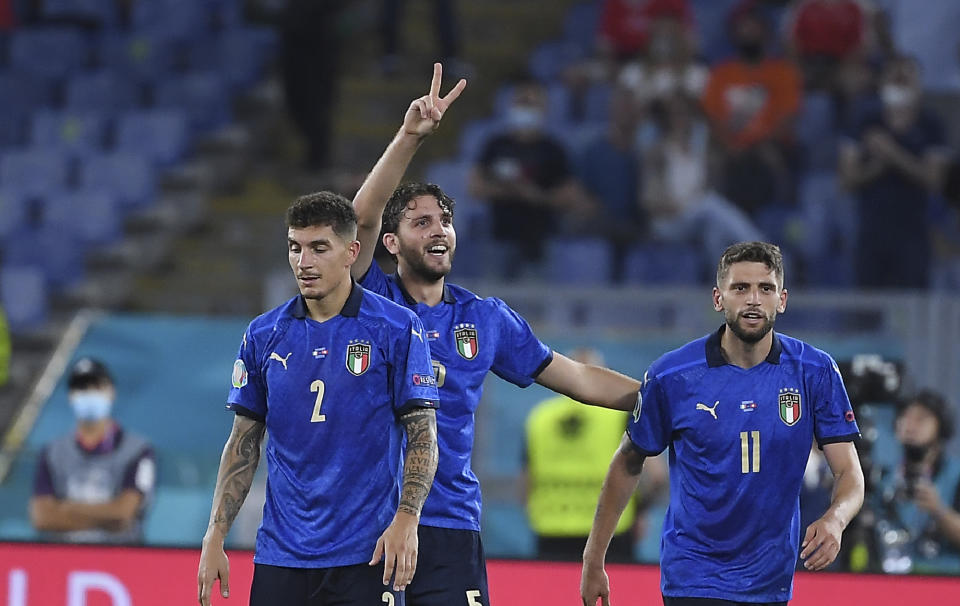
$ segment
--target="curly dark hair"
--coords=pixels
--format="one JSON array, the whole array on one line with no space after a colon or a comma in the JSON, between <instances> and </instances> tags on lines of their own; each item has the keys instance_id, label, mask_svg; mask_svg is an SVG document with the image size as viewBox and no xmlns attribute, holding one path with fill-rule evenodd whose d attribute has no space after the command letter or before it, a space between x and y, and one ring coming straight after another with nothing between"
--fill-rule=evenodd
<instances>
[{"instance_id":1,"label":"curly dark hair","mask_svg":"<svg viewBox=\"0 0 960 606\"><path fill-rule=\"evenodd\" d=\"M740 262L759 262L764 264L775 273L775 276L781 287L783 286L784 274L782 254L779 247L773 244L765 242L741 242L729 246L723 253L718 264L716 278L718 287L722 282L728 272L731 265Z\"/></svg>"},{"instance_id":2,"label":"curly dark hair","mask_svg":"<svg viewBox=\"0 0 960 606\"><path fill-rule=\"evenodd\" d=\"M441 208L452 218L454 214L455 201L445 193L438 185L430 183L415 182L403 184L395 190L385 207L382 218L382 233L393 233L397 231L402 213L406 210L407 205L411 200L420 196L427 195L435 197Z\"/></svg>"},{"instance_id":3,"label":"curly dark hair","mask_svg":"<svg viewBox=\"0 0 960 606\"><path fill-rule=\"evenodd\" d=\"M286 213L286 227L301 228L329 225L336 234L345 239L354 239L356 235L357 217L351 202L341 195L330 191L321 191L300 196L291 204Z\"/></svg>"},{"instance_id":4,"label":"curly dark hair","mask_svg":"<svg viewBox=\"0 0 960 606\"><path fill-rule=\"evenodd\" d=\"M928 389L924 389L901 400L897 412L898 419L910 405L918 405L930 411L938 420L938 437L943 442L948 442L955 432L955 420L953 408L948 400L940 393Z\"/></svg>"}]
</instances>

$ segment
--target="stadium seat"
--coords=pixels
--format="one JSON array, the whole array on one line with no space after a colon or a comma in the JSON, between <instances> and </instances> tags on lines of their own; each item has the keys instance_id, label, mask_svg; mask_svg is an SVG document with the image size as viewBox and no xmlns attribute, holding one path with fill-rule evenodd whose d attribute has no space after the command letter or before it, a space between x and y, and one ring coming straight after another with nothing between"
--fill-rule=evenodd
<instances>
[{"instance_id":1,"label":"stadium seat","mask_svg":"<svg viewBox=\"0 0 960 606\"><path fill-rule=\"evenodd\" d=\"M2 242L11 235L24 227L26 223L28 215L28 207L29 201L28 197L21 192L14 189L0 189L0 249L2 249Z\"/></svg>"},{"instance_id":2,"label":"stadium seat","mask_svg":"<svg viewBox=\"0 0 960 606\"><path fill-rule=\"evenodd\" d=\"M603 238L555 238L548 241L546 247L547 278L554 283L569 285L604 285L610 283L613 253L610 243Z\"/></svg>"},{"instance_id":3,"label":"stadium seat","mask_svg":"<svg viewBox=\"0 0 960 606\"><path fill-rule=\"evenodd\" d=\"M708 63L712 64L730 55L733 49L729 41L728 24L727 18L733 8L742 0L692 0L691 3L694 14L694 21L703 54Z\"/></svg>"},{"instance_id":4,"label":"stadium seat","mask_svg":"<svg viewBox=\"0 0 960 606\"><path fill-rule=\"evenodd\" d=\"M24 29L16 31L12 34L10 44L10 64L14 69L33 76L53 80L61 78L88 64L89 47L86 38L78 31L65 28L45 28L43 29Z\"/></svg>"},{"instance_id":5,"label":"stadium seat","mask_svg":"<svg viewBox=\"0 0 960 606\"><path fill-rule=\"evenodd\" d=\"M154 103L157 108L162 109L182 110L188 115L191 128L197 131L207 131L221 127L231 120L231 105L226 81L215 72L194 72L180 76L168 78L158 82L154 91Z\"/></svg>"},{"instance_id":6,"label":"stadium seat","mask_svg":"<svg viewBox=\"0 0 960 606\"><path fill-rule=\"evenodd\" d=\"M156 195L156 178L150 160L145 156L129 153L115 153L97 156L91 156L83 161L80 168L80 186L83 191L107 192L117 197L122 207L127 208L141 206L151 203Z\"/></svg>"},{"instance_id":7,"label":"stadium seat","mask_svg":"<svg viewBox=\"0 0 960 606\"><path fill-rule=\"evenodd\" d=\"M109 32L101 35L98 50L98 57L100 65L130 79L141 82L152 82L172 72L181 62L178 55L179 47L174 41L158 36L140 32L127 34L127 33Z\"/></svg>"},{"instance_id":8,"label":"stadium seat","mask_svg":"<svg viewBox=\"0 0 960 606\"><path fill-rule=\"evenodd\" d=\"M96 24L107 27L112 27L119 23L118 4L115 0L43 0L42 5L42 14L45 20L50 21L68 20L88 24Z\"/></svg>"},{"instance_id":9,"label":"stadium seat","mask_svg":"<svg viewBox=\"0 0 960 606\"><path fill-rule=\"evenodd\" d=\"M116 152L143 154L159 165L171 165L184 157L188 147L188 118L184 112L171 110L154 110L150 111L134 111L123 114L118 123L116 135Z\"/></svg>"},{"instance_id":10,"label":"stadium seat","mask_svg":"<svg viewBox=\"0 0 960 606\"><path fill-rule=\"evenodd\" d=\"M594 83L587 90L584 97L583 122L598 124L606 124L609 117L612 92L612 87L606 83Z\"/></svg>"},{"instance_id":11,"label":"stadium seat","mask_svg":"<svg viewBox=\"0 0 960 606\"><path fill-rule=\"evenodd\" d=\"M601 2L587 2L575 5L568 11L564 21L564 30L563 37L565 42L572 44L586 56L594 53L600 17Z\"/></svg>"},{"instance_id":12,"label":"stadium seat","mask_svg":"<svg viewBox=\"0 0 960 606\"><path fill-rule=\"evenodd\" d=\"M66 108L73 110L88 111L97 111L107 113L137 108L141 103L141 95L138 85L128 78L122 77L118 72L107 69L73 75L66 84Z\"/></svg>"},{"instance_id":13,"label":"stadium seat","mask_svg":"<svg viewBox=\"0 0 960 606\"><path fill-rule=\"evenodd\" d=\"M190 69L196 71L215 71L225 79L234 90L241 90L256 82L263 70L264 66L275 52L276 38L274 31L265 28L237 27L222 32L215 36L209 36L190 42L187 53L187 62Z\"/></svg>"},{"instance_id":14,"label":"stadium seat","mask_svg":"<svg viewBox=\"0 0 960 606\"><path fill-rule=\"evenodd\" d=\"M48 317L48 292L43 270L35 266L7 264L0 268L0 298L11 332L17 334L41 327Z\"/></svg>"},{"instance_id":15,"label":"stadium seat","mask_svg":"<svg viewBox=\"0 0 960 606\"><path fill-rule=\"evenodd\" d=\"M0 113L22 115L40 108L52 106L54 99L54 89L49 82L39 78L32 77L28 74L7 70L0 70ZM16 90L16 95L10 92Z\"/></svg>"},{"instance_id":16,"label":"stadium seat","mask_svg":"<svg viewBox=\"0 0 960 606\"><path fill-rule=\"evenodd\" d=\"M701 258L698 252L691 247L661 244L649 244L632 247L627 253L623 262L623 279L625 283L633 284L697 285L701 280Z\"/></svg>"},{"instance_id":17,"label":"stadium seat","mask_svg":"<svg viewBox=\"0 0 960 606\"><path fill-rule=\"evenodd\" d=\"M99 113L43 110L33 114L31 141L35 147L60 151L74 156L100 152L104 147L107 125L107 118Z\"/></svg>"},{"instance_id":18,"label":"stadium seat","mask_svg":"<svg viewBox=\"0 0 960 606\"><path fill-rule=\"evenodd\" d=\"M822 92L807 92L804 96L795 127L798 139L804 148L807 168L817 170L831 170L837 166L837 140L835 124L835 115L833 101L828 93Z\"/></svg>"},{"instance_id":19,"label":"stadium seat","mask_svg":"<svg viewBox=\"0 0 960 606\"><path fill-rule=\"evenodd\" d=\"M67 156L60 151L28 148L27 150L6 152L0 159L0 187L13 188L31 196L41 196L64 189L68 184L70 174Z\"/></svg>"},{"instance_id":20,"label":"stadium seat","mask_svg":"<svg viewBox=\"0 0 960 606\"><path fill-rule=\"evenodd\" d=\"M148 33L174 40L188 40L196 36L207 35L212 29L211 3L197 0L151 0L134 2L131 13L131 27L134 31Z\"/></svg>"},{"instance_id":21,"label":"stadium seat","mask_svg":"<svg viewBox=\"0 0 960 606\"><path fill-rule=\"evenodd\" d=\"M455 200L455 226L460 240L488 239L490 232L490 213L488 205L475 199L469 194L468 187L469 176L471 169L471 163L459 161L438 161L429 165L426 174L426 181L439 185L447 195Z\"/></svg>"},{"instance_id":22,"label":"stadium seat","mask_svg":"<svg viewBox=\"0 0 960 606\"><path fill-rule=\"evenodd\" d=\"M81 191L49 196L45 201L43 226L63 233L71 233L84 245L101 245L117 241L122 236L122 222L116 197L109 194L90 191Z\"/></svg>"},{"instance_id":23,"label":"stadium seat","mask_svg":"<svg viewBox=\"0 0 960 606\"><path fill-rule=\"evenodd\" d=\"M47 285L52 292L61 292L81 281L84 277L85 261L84 248L78 238L71 233L52 228L20 230L9 238L4 248L4 264L36 267L42 270Z\"/></svg>"},{"instance_id":24,"label":"stadium seat","mask_svg":"<svg viewBox=\"0 0 960 606\"><path fill-rule=\"evenodd\" d=\"M538 47L530 56L528 67L530 72L534 77L542 82L555 82L559 80L562 71L569 65L583 58L584 54L575 43L561 42L548 42Z\"/></svg>"},{"instance_id":25,"label":"stadium seat","mask_svg":"<svg viewBox=\"0 0 960 606\"><path fill-rule=\"evenodd\" d=\"M20 147L26 142L25 129L25 124L29 121L27 115L13 112L5 112L0 115L0 151L7 149Z\"/></svg>"},{"instance_id":26,"label":"stadium seat","mask_svg":"<svg viewBox=\"0 0 960 606\"><path fill-rule=\"evenodd\" d=\"M505 130L505 124L502 119L488 119L474 120L467 123L461 131L459 144L460 158L470 163L477 162L485 144L489 139Z\"/></svg>"}]
</instances>

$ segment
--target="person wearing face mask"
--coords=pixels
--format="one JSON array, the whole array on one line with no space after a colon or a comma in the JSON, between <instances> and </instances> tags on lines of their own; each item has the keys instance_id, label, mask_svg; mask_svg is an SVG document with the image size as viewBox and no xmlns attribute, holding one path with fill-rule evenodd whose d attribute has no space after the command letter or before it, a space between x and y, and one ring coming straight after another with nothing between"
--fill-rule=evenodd
<instances>
[{"instance_id":1,"label":"person wearing face mask","mask_svg":"<svg viewBox=\"0 0 960 606\"><path fill-rule=\"evenodd\" d=\"M931 193L938 189L946 163L944 128L936 116L921 107L920 76L917 63L910 57L899 57L890 61L883 72L879 108L862 119L840 148L840 177L846 187L856 193L859 225L856 266L858 286L870 288L926 288L929 283L929 270L931 257L929 211Z\"/></svg>"},{"instance_id":2,"label":"person wearing face mask","mask_svg":"<svg viewBox=\"0 0 960 606\"><path fill-rule=\"evenodd\" d=\"M902 448L903 455L901 463L893 475L894 495L893 509L897 524L907 531L910 547L908 551L912 572L932 574L960 574L960 461L948 455L945 448L954 432L954 417L950 404L941 394L924 389L906 400L906 404L898 411L895 427L895 435Z\"/></svg>"},{"instance_id":3,"label":"person wearing face mask","mask_svg":"<svg viewBox=\"0 0 960 606\"><path fill-rule=\"evenodd\" d=\"M110 415L116 394L113 379L104 363L84 356L74 364L68 378L68 399L77 421L75 431L54 441L43 450L37 464L33 494L29 506L30 519L34 527L52 540L67 542L133 544L143 541L143 520L154 493L156 468L153 446L144 438L121 428Z\"/></svg>"}]
</instances>

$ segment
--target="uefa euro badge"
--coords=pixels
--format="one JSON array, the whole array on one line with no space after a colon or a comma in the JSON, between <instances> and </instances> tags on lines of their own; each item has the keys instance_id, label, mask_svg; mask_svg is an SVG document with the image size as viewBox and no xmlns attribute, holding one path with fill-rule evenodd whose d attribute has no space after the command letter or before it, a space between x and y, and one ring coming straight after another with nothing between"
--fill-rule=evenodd
<instances>
[{"instance_id":1,"label":"uefa euro badge","mask_svg":"<svg viewBox=\"0 0 960 606\"><path fill-rule=\"evenodd\" d=\"M235 362L232 375L232 386L239 389L246 385L248 381L248 373L244 363L241 359L237 359Z\"/></svg>"},{"instance_id":2,"label":"uefa euro badge","mask_svg":"<svg viewBox=\"0 0 960 606\"><path fill-rule=\"evenodd\" d=\"M791 426L797 423L801 417L802 412L801 403L801 397L799 389L793 388L781 388L779 391L779 406L780 418L786 425Z\"/></svg>"},{"instance_id":3,"label":"uefa euro badge","mask_svg":"<svg viewBox=\"0 0 960 606\"><path fill-rule=\"evenodd\" d=\"M357 376L361 375L369 368L371 347L368 341L354 340L349 340L346 359L346 367L353 375Z\"/></svg>"},{"instance_id":4,"label":"uefa euro badge","mask_svg":"<svg viewBox=\"0 0 960 606\"><path fill-rule=\"evenodd\" d=\"M460 324L455 326L455 340L458 353L464 358L468 360L472 360L477 356L478 350L478 335L475 324Z\"/></svg>"}]
</instances>

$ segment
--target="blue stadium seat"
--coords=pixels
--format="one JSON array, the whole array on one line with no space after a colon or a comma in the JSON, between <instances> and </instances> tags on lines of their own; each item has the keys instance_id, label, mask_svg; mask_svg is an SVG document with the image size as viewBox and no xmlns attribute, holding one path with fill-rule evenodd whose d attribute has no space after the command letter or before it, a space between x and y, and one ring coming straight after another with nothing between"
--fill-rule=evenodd
<instances>
[{"instance_id":1,"label":"blue stadium seat","mask_svg":"<svg viewBox=\"0 0 960 606\"><path fill-rule=\"evenodd\" d=\"M25 129L25 125L28 121L28 114L23 114L11 112L0 113L0 151L7 149L20 147L26 142Z\"/></svg>"},{"instance_id":2,"label":"blue stadium seat","mask_svg":"<svg viewBox=\"0 0 960 606\"><path fill-rule=\"evenodd\" d=\"M38 328L46 321L48 314L48 290L43 270L35 266L25 265L5 264L0 270L0 299L12 333L17 334Z\"/></svg>"},{"instance_id":3,"label":"blue stadium seat","mask_svg":"<svg viewBox=\"0 0 960 606\"><path fill-rule=\"evenodd\" d=\"M55 231L72 234L84 245L100 245L114 242L122 236L122 219L116 197L106 193L89 191L79 191L50 196L46 200L44 207L44 217L43 226Z\"/></svg>"},{"instance_id":4,"label":"blue stadium seat","mask_svg":"<svg viewBox=\"0 0 960 606\"><path fill-rule=\"evenodd\" d=\"M536 48L530 56L528 67L531 74L537 79L543 82L554 82L558 80L564 68L576 61L584 58L584 53L575 44L566 42L548 42Z\"/></svg>"},{"instance_id":5,"label":"blue stadium seat","mask_svg":"<svg viewBox=\"0 0 960 606\"><path fill-rule=\"evenodd\" d=\"M601 13L601 2L585 2L573 6L567 13L564 23L564 32L563 36L565 41L573 44L586 55L594 54L595 44Z\"/></svg>"},{"instance_id":6,"label":"blue stadium seat","mask_svg":"<svg viewBox=\"0 0 960 606\"><path fill-rule=\"evenodd\" d=\"M584 101L583 121L590 123L597 123L604 124L608 122L609 118L611 100L613 89L608 83L595 83L588 88L585 94Z\"/></svg>"},{"instance_id":7,"label":"blue stadium seat","mask_svg":"<svg viewBox=\"0 0 960 606\"><path fill-rule=\"evenodd\" d=\"M504 131L506 126L502 119L494 118L490 119L474 120L469 122L462 128L459 142L460 158L470 163L478 161L485 144L490 138Z\"/></svg>"},{"instance_id":8,"label":"blue stadium seat","mask_svg":"<svg viewBox=\"0 0 960 606\"><path fill-rule=\"evenodd\" d=\"M805 151L807 168L815 170L833 170L837 165L837 134L835 124L835 114L833 101L829 93L816 91L805 93L795 127L796 134Z\"/></svg>"},{"instance_id":9,"label":"blue stadium seat","mask_svg":"<svg viewBox=\"0 0 960 606\"><path fill-rule=\"evenodd\" d=\"M33 266L41 269L47 285L52 292L62 292L81 281L84 276L85 263L84 248L79 240L74 234L55 228L21 230L11 236L4 247L4 264L23 266Z\"/></svg>"},{"instance_id":10,"label":"blue stadium seat","mask_svg":"<svg viewBox=\"0 0 960 606\"><path fill-rule=\"evenodd\" d=\"M223 78L214 72L194 72L177 77L167 78L157 83L154 93L154 103L157 108L164 109L182 110L188 115L191 128L197 131L213 130L227 124L231 119L231 106L227 84Z\"/></svg>"},{"instance_id":11,"label":"blue stadium seat","mask_svg":"<svg viewBox=\"0 0 960 606\"><path fill-rule=\"evenodd\" d=\"M603 238L552 238L546 244L547 276L551 282L561 284L594 285L604 285L611 282L613 253L610 243Z\"/></svg>"},{"instance_id":12,"label":"blue stadium seat","mask_svg":"<svg viewBox=\"0 0 960 606\"><path fill-rule=\"evenodd\" d=\"M151 111L134 111L123 114L118 123L116 135L116 151L123 153L135 153L147 156L158 165L171 165L184 157L188 147L188 120L184 112L169 110L155 110Z\"/></svg>"},{"instance_id":13,"label":"blue stadium seat","mask_svg":"<svg viewBox=\"0 0 960 606\"><path fill-rule=\"evenodd\" d=\"M2 249L2 242L11 235L15 233L26 225L28 214L28 208L29 200L27 196L21 192L14 189L8 189L4 188L0 190L0 249Z\"/></svg>"},{"instance_id":14,"label":"blue stadium seat","mask_svg":"<svg viewBox=\"0 0 960 606\"><path fill-rule=\"evenodd\" d=\"M40 108L52 106L54 101L54 88L50 83L40 78L32 77L27 73L18 72L10 70L0 70L0 112L20 116Z\"/></svg>"},{"instance_id":15,"label":"blue stadium seat","mask_svg":"<svg viewBox=\"0 0 960 606\"><path fill-rule=\"evenodd\" d=\"M97 24L107 27L111 27L119 24L118 3L114 0L44 0L42 4L42 14L45 20L74 20L86 23Z\"/></svg>"},{"instance_id":16,"label":"blue stadium seat","mask_svg":"<svg viewBox=\"0 0 960 606\"><path fill-rule=\"evenodd\" d=\"M99 70L75 75L66 82L66 108L73 110L109 112L117 112L138 107L141 101L139 86L133 81L112 70Z\"/></svg>"},{"instance_id":17,"label":"blue stadium seat","mask_svg":"<svg viewBox=\"0 0 960 606\"><path fill-rule=\"evenodd\" d=\"M196 71L217 71L235 90L242 89L256 82L262 74L264 66L274 53L277 42L275 33L268 28L236 27L222 32L215 36L203 37L189 44L187 55L189 68Z\"/></svg>"},{"instance_id":18,"label":"blue stadium seat","mask_svg":"<svg viewBox=\"0 0 960 606\"><path fill-rule=\"evenodd\" d=\"M212 28L212 13L210 3L197 0L151 0L134 2L131 13L131 26L134 31L145 32L176 40L187 40L197 36L208 34Z\"/></svg>"},{"instance_id":19,"label":"blue stadium seat","mask_svg":"<svg viewBox=\"0 0 960 606\"><path fill-rule=\"evenodd\" d=\"M122 207L129 208L143 206L152 202L156 195L156 178L150 160L145 156L129 153L116 153L89 157L82 162L80 170L80 186L83 191L106 192L117 197Z\"/></svg>"},{"instance_id":20,"label":"blue stadium seat","mask_svg":"<svg viewBox=\"0 0 960 606\"><path fill-rule=\"evenodd\" d=\"M65 28L46 28L44 29L26 29L15 31L12 35L10 43L10 66L17 70L32 76L54 80L65 76L88 64L89 47L85 36L77 31Z\"/></svg>"},{"instance_id":21,"label":"blue stadium seat","mask_svg":"<svg viewBox=\"0 0 960 606\"><path fill-rule=\"evenodd\" d=\"M733 49L729 39L727 18L731 11L741 0L692 0L691 4L694 12L694 19L701 45L702 52L709 64L713 63L730 55Z\"/></svg>"},{"instance_id":22,"label":"blue stadium seat","mask_svg":"<svg viewBox=\"0 0 960 606\"><path fill-rule=\"evenodd\" d=\"M692 248L678 245L652 244L632 247L627 253L623 262L623 279L625 283L635 284L695 285L701 283L701 258L697 251Z\"/></svg>"},{"instance_id":23,"label":"blue stadium seat","mask_svg":"<svg viewBox=\"0 0 960 606\"><path fill-rule=\"evenodd\" d=\"M151 82L162 78L173 71L181 63L178 55L179 47L174 41L158 36L145 33L125 33L109 32L101 35L98 51L99 64L124 76L140 82Z\"/></svg>"},{"instance_id":24,"label":"blue stadium seat","mask_svg":"<svg viewBox=\"0 0 960 606\"><path fill-rule=\"evenodd\" d=\"M33 115L31 142L35 147L60 151L74 156L100 152L104 148L107 126L107 118L100 113L42 110Z\"/></svg>"},{"instance_id":25,"label":"blue stadium seat","mask_svg":"<svg viewBox=\"0 0 960 606\"><path fill-rule=\"evenodd\" d=\"M440 161L430 164L426 173L426 181L439 185L447 195L455 200L455 227L461 240L470 241L489 238L490 230L490 212L487 204L472 197L469 193L469 176L472 167L470 163L461 161ZM458 259L458 266L463 259Z\"/></svg>"},{"instance_id":26,"label":"blue stadium seat","mask_svg":"<svg viewBox=\"0 0 960 606\"><path fill-rule=\"evenodd\" d=\"M4 153L0 160L0 187L14 188L29 196L41 196L64 189L68 184L70 174L68 158L64 153L55 150L32 149Z\"/></svg>"}]
</instances>

